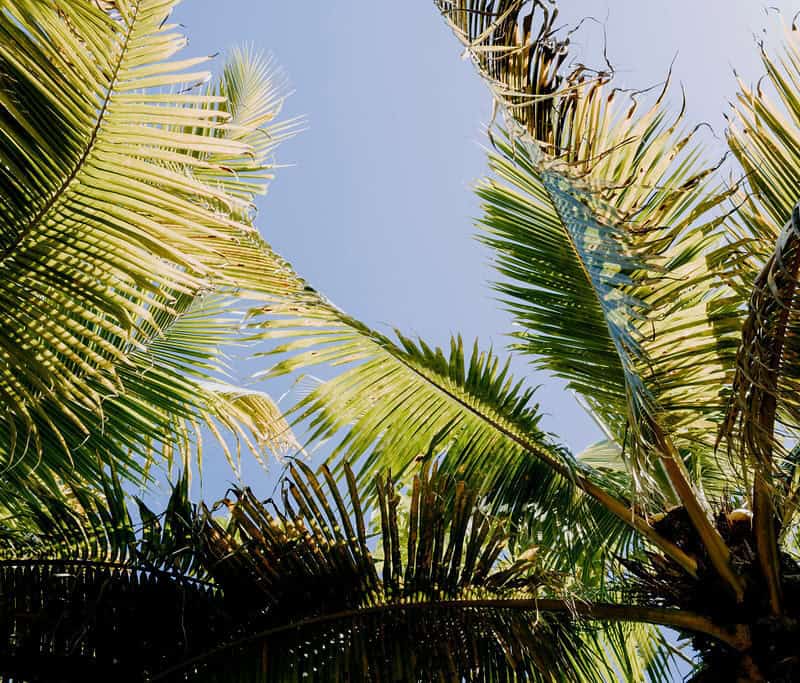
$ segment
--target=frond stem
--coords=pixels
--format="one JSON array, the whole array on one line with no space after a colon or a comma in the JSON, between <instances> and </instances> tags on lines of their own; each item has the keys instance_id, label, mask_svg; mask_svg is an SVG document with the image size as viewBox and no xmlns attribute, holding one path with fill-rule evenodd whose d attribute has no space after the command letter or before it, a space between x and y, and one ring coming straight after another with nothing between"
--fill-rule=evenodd
<instances>
[{"instance_id":1,"label":"frond stem","mask_svg":"<svg viewBox=\"0 0 800 683\"><path fill-rule=\"evenodd\" d=\"M742 579L734 570L730 562L730 551L724 540L712 523L706 509L690 480L679 454L672 441L655 421L651 421L651 426L661 457L665 472L688 515L706 550L713 567L736 596L737 602L741 603L744 598L744 587Z\"/></svg>"},{"instance_id":2,"label":"frond stem","mask_svg":"<svg viewBox=\"0 0 800 683\"><path fill-rule=\"evenodd\" d=\"M497 610L530 611L538 613L566 614L598 621L649 623L707 635L726 644L736 651L745 652L751 647L749 632L744 625L719 626L706 617L692 612L678 609L604 603L576 602L558 599L519 598L515 599L490 598L486 599L459 599L409 602L394 602L315 616L268 629L220 646L161 671L149 680L154 681L163 680L173 674L235 648L245 646L288 631L297 630L335 621L358 618L379 613L437 608L445 609L468 610L492 609Z\"/></svg>"},{"instance_id":3,"label":"frond stem","mask_svg":"<svg viewBox=\"0 0 800 683\"><path fill-rule=\"evenodd\" d=\"M581 490L599 503L622 521L632 527L666 555L682 567L690 575L696 578L698 565L696 560L653 528L645 518L638 514L626 503L591 481L587 476L556 459L542 447L518 434L479 410L441 384L437 382L400 356L391 352L377 339L379 345L407 368L436 389L534 456L545 462L551 469L572 482Z\"/></svg>"}]
</instances>

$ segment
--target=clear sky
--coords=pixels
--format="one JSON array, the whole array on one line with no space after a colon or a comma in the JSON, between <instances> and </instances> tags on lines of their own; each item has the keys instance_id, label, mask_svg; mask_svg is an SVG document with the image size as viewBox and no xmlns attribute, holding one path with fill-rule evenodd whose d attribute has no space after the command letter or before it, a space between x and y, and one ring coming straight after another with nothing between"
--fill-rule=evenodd
<instances>
[{"instance_id":1,"label":"clear sky","mask_svg":"<svg viewBox=\"0 0 800 683\"><path fill-rule=\"evenodd\" d=\"M353 0L286 2L271 0L184 0L174 17L185 26L191 55L223 51L246 42L273 54L286 73L294 93L287 104L286 113L306 115L307 130L279 150L279 161L293 165L282 170L260 207L259 227L264 235L308 281L351 314L384 331L393 326L441 345L456 331L501 349L510 329L508 317L498 308L486 283L492 278L488 251L474 240L473 218L480 214L471 187L486 171L483 129L490 116L490 97L429 0ZM735 90L734 65L749 81L760 74L754 35L775 22L767 17L763 4L752 0L673 0L664 3L633 0L566 0L560 3L565 24L591 15L606 25L608 52L622 87L645 87L661 81L675 56L674 81L685 85L689 123L708 121L721 136L724 124L722 113ZM577 451L599 437L596 428L558 382L530 372L523 361L515 368L541 387L539 399L548 416L544 424ZM204 495L210 499L223 494L232 473L219 458L206 458ZM602 37L602 27L588 27L576 49L595 54ZM791 2L773 0L769 4L791 11ZM714 156L722 151L722 142L711 140ZM261 479L257 468L247 468L248 478ZM675 87L671 102L680 104L680 90Z\"/></svg>"}]
</instances>

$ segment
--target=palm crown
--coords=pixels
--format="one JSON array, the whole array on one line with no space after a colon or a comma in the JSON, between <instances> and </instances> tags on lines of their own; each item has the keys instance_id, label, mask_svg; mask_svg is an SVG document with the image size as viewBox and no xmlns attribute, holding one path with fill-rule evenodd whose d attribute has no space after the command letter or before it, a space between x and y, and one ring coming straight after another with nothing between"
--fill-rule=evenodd
<instances>
[{"instance_id":1,"label":"palm crown","mask_svg":"<svg viewBox=\"0 0 800 683\"><path fill-rule=\"evenodd\" d=\"M492 352L454 338L446 352L400 334L390 339L346 314L309 286L257 235L252 201L271 175L270 153L294 125L277 119L282 97L266 62L248 51L236 54L213 85L197 60L171 60L185 40L166 22L175 0L118 0L106 3L9 0L0 10L0 287L3 424L4 585L15 586L4 618L17 633L5 646L13 679L46 676L47 657L70 655L108 676L136 669L134 680L294 680L299 678L401 680L670 680L675 650L659 625L690 635L697 657L695 680L795 680L800 668L794 649L800 605L797 582L797 323L800 50L792 31L779 55L762 54L767 77L754 91L742 83L726 137L740 172L735 183L721 180L718 162L706 163L696 129L665 107L667 92L630 94L616 88L611 67L595 70L570 62L569 32L557 30L551 2L438 0L435 5L488 85L503 120L491 128L490 177L477 187L483 203L480 237L495 256L498 294L517 324L511 348L567 382L604 430L606 439L576 457L542 430L533 392ZM219 381L223 344L265 342L259 357L281 355L261 376L288 374L322 363L342 370L298 401L291 414L317 440L340 436L327 465L316 471L293 459L280 501L262 501L248 489L234 490L219 508L193 506L182 474L164 517L141 504L133 522L122 484L146 482L154 464L190 466L195 433L208 428L235 465L229 435L255 452L297 447L284 419L267 395ZM144 619L162 595L194 610L192 624L163 622L164 637L135 650L100 632L96 607L143 596L126 619ZM54 576L81 586L64 599L67 621L54 612Z\"/></svg>"}]
</instances>

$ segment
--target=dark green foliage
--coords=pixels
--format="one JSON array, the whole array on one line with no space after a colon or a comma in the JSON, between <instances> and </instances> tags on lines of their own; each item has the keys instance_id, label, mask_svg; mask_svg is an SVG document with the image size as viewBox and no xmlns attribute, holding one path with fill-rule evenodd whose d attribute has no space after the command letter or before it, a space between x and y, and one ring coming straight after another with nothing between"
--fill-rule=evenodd
<instances>
[{"instance_id":1,"label":"dark green foliage","mask_svg":"<svg viewBox=\"0 0 800 683\"><path fill-rule=\"evenodd\" d=\"M533 563L521 561L498 571L497 562L506 551L507 528L482 512L476 494L451 478L425 470L413 480L408 505L403 507L391 478L376 479L381 534L374 540L367 537L367 524L352 472L345 466L348 494L343 496L326 467L319 478L298 462L283 485L282 506L259 502L248 489L225 501L232 517L225 527L209 515L202 536L204 564L224 593L226 606L246 636L191 664L204 673L223 672L227 681L236 669L232 661L249 663L261 671L258 677L241 680L287 681L314 680L392 681L401 680L550 680L550 675L575 662L591 671L592 654L579 652L581 640L567 615L547 616L535 611L535 597L556 589L553 575L535 572ZM456 491L452 511L445 504L446 496Z\"/></svg>"}]
</instances>

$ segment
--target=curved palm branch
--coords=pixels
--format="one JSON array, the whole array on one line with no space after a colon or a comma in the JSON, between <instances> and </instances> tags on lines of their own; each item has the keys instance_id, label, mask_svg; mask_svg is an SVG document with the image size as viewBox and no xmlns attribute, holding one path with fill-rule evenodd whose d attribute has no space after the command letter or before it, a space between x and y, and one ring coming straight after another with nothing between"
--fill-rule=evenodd
<instances>
[{"instance_id":1,"label":"curved palm branch","mask_svg":"<svg viewBox=\"0 0 800 683\"><path fill-rule=\"evenodd\" d=\"M369 482L375 467L386 467L404 473L417 461L438 458L441 470L474 483L498 509L509 510L516 520L523 521L534 508L581 512L588 532L580 547L591 556L585 558L587 566L613 546L623 547L632 540L628 528L633 528L693 574L697 562L656 532L625 498L627 492L604 488L604 476L576 462L566 449L556 444L538 428L538 406L532 403L533 392L514 380L492 352L480 352L476 344L471 357L466 361L461 340L453 338L449 355L399 335L399 345L341 312L310 291L303 296L287 304L273 304L251 311L257 338L289 339L269 353L295 353L276 364L265 374L273 376L322 363L332 365L355 364L312 391L295 407L295 422L309 420L311 439L326 439L344 431L344 436L332 455L333 460L345 450L351 463L363 458L362 482ZM609 545L596 544L601 529ZM552 540L557 544L561 529L552 528Z\"/></svg>"},{"instance_id":2,"label":"curved palm branch","mask_svg":"<svg viewBox=\"0 0 800 683\"><path fill-rule=\"evenodd\" d=\"M277 455L298 451L300 447L277 406L266 393L222 381L228 371L225 351L241 344L240 325L244 314L234 308L235 301L225 295L209 295L185 300L170 316L170 320L161 320L158 333L138 344L138 348L129 355L130 365L124 372L124 391L105 405L105 425L116 428L117 432L97 428L97 434L110 436L112 443L102 443L102 448L110 449L128 434L133 434L124 445L141 456L148 467L154 461L153 453L159 450L168 469L172 469L175 459L179 456L181 468L189 469L193 458L202 469L201 430L207 428L221 447L234 471L240 469L242 444L260 461L266 449ZM86 445L98 449L94 438L90 438ZM230 448L230 435L235 439L235 451Z\"/></svg>"},{"instance_id":3,"label":"curved palm branch","mask_svg":"<svg viewBox=\"0 0 800 683\"><path fill-rule=\"evenodd\" d=\"M160 440L163 432L126 430L123 418L110 425L109 404L134 382L130 357L142 332L150 338L177 313L178 302L213 289L280 288L286 284L279 264L273 263L250 225L253 195L270 175L266 154L288 130L280 123L273 137L261 126L274 115L280 102L263 82L264 65L256 59L229 67L216 94L193 94L191 88L209 79L208 72L194 70L206 59L170 60L186 41L166 20L175 3L162 0L121 0L105 11L88 2L8 2L0 12L2 94L0 104L0 312L4 320L0 351L4 371L0 386L5 413L0 439L5 465L33 451L38 471L57 478L72 466L86 479L97 476L90 462L102 449L89 458L76 453L85 440L115 429L118 444L129 445L144 435ZM135 476L138 464L118 447L113 451L117 466ZM186 394L165 398L165 402L182 403ZM247 79L248 101L237 83ZM250 86L261 81L261 95Z\"/></svg>"},{"instance_id":4,"label":"curved palm branch","mask_svg":"<svg viewBox=\"0 0 800 683\"><path fill-rule=\"evenodd\" d=\"M640 115L636 95L625 109L617 105L620 94L609 86L610 74L567 65L569 37L554 30L555 13L545 3L511 0L488 3L437 1L439 9L469 53L504 112L508 133L490 160L497 175L479 190L485 202L486 241L498 251L498 269L507 279L497 285L524 330L517 347L536 356L540 365L567 379L619 443L638 491L647 494L655 489L669 501L673 496L688 509L717 569L741 599L744 589L729 564L729 552L710 519L711 512L686 467L700 474L696 482L713 485L725 479L724 465L714 458L712 435L723 416L725 379L732 373L730 338L740 317L726 286L720 286L708 252L720 240L714 229L719 221L708 215L729 193L714 190L707 181L714 169L701 163L692 133L677 133L681 119L667 123L661 105L666 87L650 109Z\"/></svg>"},{"instance_id":5,"label":"curved palm branch","mask_svg":"<svg viewBox=\"0 0 800 683\"><path fill-rule=\"evenodd\" d=\"M769 589L772 613L782 614L781 565L778 537L788 529L797 508L797 485L796 466L783 442L790 435L794 442L800 420L796 397L799 386L796 361L798 348L798 276L800 272L800 221L797 167L799 160L796 125L800 118L800 101L798 97L800 54L796 32L792 30L779 57L771 57L762 46L762 59L767 76L755 91L741 82L737 105L733 109L727 138L731 149L745 171L751 193L745 197L731 229L737 237L726 252L732 279L752 289L737 356L737 368L727 420L720 433L752 483L751 494L759 558Z\"/></svg>"}]
</instances>

